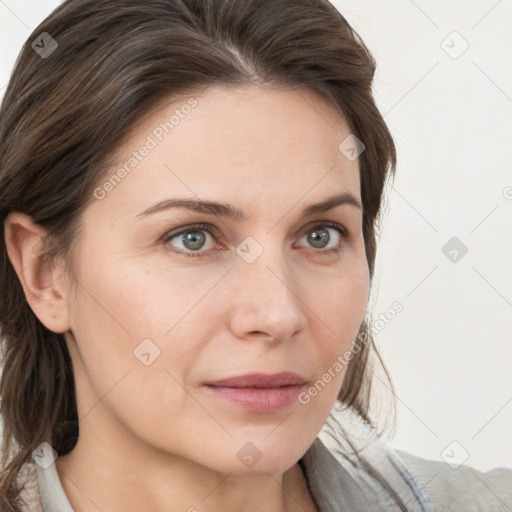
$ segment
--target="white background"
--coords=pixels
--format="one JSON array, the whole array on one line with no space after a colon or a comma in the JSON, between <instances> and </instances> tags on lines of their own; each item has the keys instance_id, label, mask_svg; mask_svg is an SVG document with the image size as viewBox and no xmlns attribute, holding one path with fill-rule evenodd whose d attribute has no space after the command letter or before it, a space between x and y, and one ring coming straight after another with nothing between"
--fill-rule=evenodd
<instances>
[{"instance_id":1,"label":"white background","mask_svg":"<svg viewBox=\"0 0 512 512\"><path fill-rule=\"evenodd\" d=\"M333 2L365 41L378 62L374 93L378 105L396 141L399 161L396 180L387 187L387 208L378 253L373 298L374 320L397 300L404 309L378 332L377 343L397 390L397 425L392 445L431 460L451 457L483 470L499 466L512 467L512 35L512 0L455 1L427 0L337 0ZM60 2L47 0L0 0L0 97L4 91L19 50L32 31ZM453 263L441 250L453 236L457 237L469 251ZM375 383L385 390L378 377Z\"/></svg>"}]
</instances>

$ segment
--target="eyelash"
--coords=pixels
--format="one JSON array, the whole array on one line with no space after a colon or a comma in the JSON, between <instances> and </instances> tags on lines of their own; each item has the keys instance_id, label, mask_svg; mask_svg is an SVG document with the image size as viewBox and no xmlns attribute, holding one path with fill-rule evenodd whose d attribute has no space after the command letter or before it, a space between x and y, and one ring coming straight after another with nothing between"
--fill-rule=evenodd
<instances>
[{"instance_id":1,"label":"eyelash","mask_svg":"<svg viewBox=\"0 0 512 512\"><path fill-rule=\"evenodd\" d=\"M199 231L203 230L209 233L212 237L216 238L217 230L211 226L206 224L195 224L186 227L186 229L166 233L160 240L162 244L166 245L169 241L178 236L194 230ZM341 236L343 241L347 241L349 238L349 233L343 226L337 223L329 221L325 221L311 227L302 232L301 237L308 233L308 232L318 228L329 227L337 230ZM186 256L187 257L203 257L211 251L181 251L171 250L171 252ZM322 254L328 254L340 252L341 246L329 249L323 250L316 250L315 252Z\"/></svg>"}]
</instances>

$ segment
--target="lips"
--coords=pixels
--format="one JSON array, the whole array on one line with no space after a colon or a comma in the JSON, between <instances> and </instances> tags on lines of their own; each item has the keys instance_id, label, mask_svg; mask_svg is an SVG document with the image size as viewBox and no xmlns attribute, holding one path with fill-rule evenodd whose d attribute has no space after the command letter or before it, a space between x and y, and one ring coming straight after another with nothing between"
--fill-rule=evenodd
<instances>
[{"instance_id":1,"label":"lips","mask_svg":"<svg viewBox=\"0 0 512 512\"><path fill-rule=\"evenodd\" d=\"M205 382L204 385L208 386L230 388L277 388L285 386L299 386L304 384L308 381L297 374L290 372L281 372L274 374L267 374L255 373L218 380Z\"/></svg>"},{"instance_id":2,"label":"lips","mask_svg":"<svg viewBox=\"0 0 512 512\"><path fill-rule=\"evenodd\" d=\"M297 398L307 382L303 377L291 372L282 372L274 374L253 373L204 383L204 389L209 395L253 413L272 413L288 407L297 402Z\"/></svg>"}]
</instances>

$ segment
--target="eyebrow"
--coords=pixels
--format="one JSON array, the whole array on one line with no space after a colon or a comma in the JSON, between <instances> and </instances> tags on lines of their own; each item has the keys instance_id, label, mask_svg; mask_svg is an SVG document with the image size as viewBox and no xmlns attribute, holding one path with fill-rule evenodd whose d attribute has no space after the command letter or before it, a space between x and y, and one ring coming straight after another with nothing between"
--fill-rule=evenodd
<instances>
[{"instance_id":1,"label":"eyebrow","mask_svg":"<svg viewBox=\"0 0 512 512\"><path fill-rule=\"evenodd\" d=\"M241 221L248 219L247 215L240 209L230 204L225 204L212 201L205 201L192 199L176 198L172 198L161 201L140 213L135 217L146 216L164 210L174 208L184 208L195 212L223 217L229 218ZM363 211L360 200L351 193L346 192L341 194L330 196L324 201L307 206L302 213L301 217L308 217L318 213L323 213L342 205L349 205Z\"/></svg>"}]
</instances>

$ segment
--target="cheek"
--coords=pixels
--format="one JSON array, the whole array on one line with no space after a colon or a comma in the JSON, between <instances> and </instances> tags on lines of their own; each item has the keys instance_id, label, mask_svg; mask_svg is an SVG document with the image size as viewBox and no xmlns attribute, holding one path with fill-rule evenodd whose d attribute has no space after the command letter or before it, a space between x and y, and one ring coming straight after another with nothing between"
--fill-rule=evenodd
<instances>
[{"instance_id":1,"label":"cheek","mask_svg":"<svg viewBox=\"0 0 512 512\"><path fill-rule=\"evenodd\" d=\"M156 265L132 264L128 261L118 264L90 257L90 267L94 272L81 269L78 297L70 309L72 329L87 376L97 395L101 396L129 371L131 380L135 383L135 374L141 378L141 385L134 387L134 395L141 389L168 389L171 378L164 370L170 370L181 382L201 347L201 342L193 342L204 338L204 326L212 322L217 310L215 305L202 300L223 272L198 273L197 269L169 269L165 272ZM197 310L201 311L201 317L197 319Z\"/></svg>"},{"instance_id":2,"label":"cheek","mask_svg":"<svg viewBox=\"0 0 512 512\"><path fill-rule=\"evenodd\" d=\"M180 384L194 362L197 349L189 341L194 338L186 321L178 321L186 313L188 300L184 294L174 294L175 300L171 301L173 295L161 280L157 283L135 272L127 272L123 278L113 269L102 268L100 272L92 273L81 281L81 292L72 312L72 329L79 352L72 350L77 384L77 396L79 409L84 418L82 426L86 429L106 413L114 414L118 421L134 431L142 438L149 432L169 439L168 426L170 422L178 424L190 413L184 389ZM165 410L165 422L155 420L155 411Z\"/></svg>"},{"instance_id":3,"label":"cheek","mask_svg":"<svg viewBox=\"0 0 512 512\"><path fill-rule=\"evenodd\" d=\"M315 309L322 321L316 323L323 332L323 336L317 333L316 338L319 349L319 359L322 365L320 372L330 382L331 394L333 401L337 394L336 389L341 387L348 363L352 357L352 349L367 310L369 291L369 275L365 260L361 265L354 265L345 272L341 272L338 279L333 280L326 293L322 294L321 299L317 299Z\"/></svg>"},{"instance_id":4,"label":"cheek","mask_svg":"<svg viewBox=\"0 0 512 512\"><path fill-rule=\"evenodd\" d=\"M340 270L339 274L327 283L322 293L311 294L313 303L318 305L317 311L322 314L331 329L336 332L336 337L344 338L354 332L356 334L367 310L369 294L369 273L365 262L358 262Z\"/></svg>"},{"instance_id":5,"label":"cheek","mask_svg":"<svg viewBox=\"0 0 512 512\"><path fill-rule=\"evenodd\" d=\"M79 361L86 373L81 377L88 381L97 396L102 396L128 372L133 372L145 367L135 352L143 340L158 339L156 325L150 315L158 312L157 304L151 300L152 295L138 288L137 283L144 280L143 276L124 267L125 271L122 276L118 265L109 265L105 262L95 261L93 257L90 266L94 271L81 270L77 300L70 306L71 330L77 344ZM151 358L155 358L155 345L146 343L144 352L149 352Z\"/></svg>"}]
</instances>

